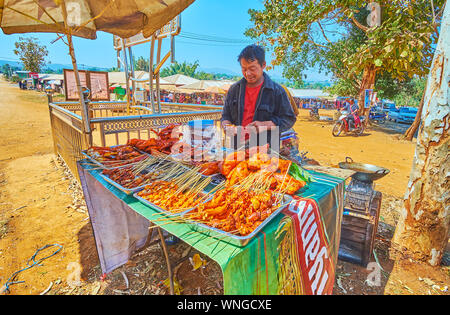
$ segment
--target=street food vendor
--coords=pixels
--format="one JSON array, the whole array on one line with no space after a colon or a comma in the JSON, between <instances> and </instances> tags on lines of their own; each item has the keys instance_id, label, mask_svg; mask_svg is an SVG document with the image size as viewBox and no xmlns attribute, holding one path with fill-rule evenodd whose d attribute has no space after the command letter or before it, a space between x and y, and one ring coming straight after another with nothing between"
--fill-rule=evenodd
<instances>
[{"instance_id":1,"label":"street food vendor","mask_svg":"<svg viewBox=\"0 0 450 315\"><path fill-rule=\"evenodd\" d=\"M283 87L271 80L269 76L264 72L266 65L264 48L256 45L249 45L243 49L238 58L242 70L243 78L231 86L226 96L225 102L222 114L221 124L227 135L235 136L241 132L241 138L248 139L248 130L256 130L256 134L261 130L268 130L268 140L270 144L270 134L273 128L279 127L278 135L292 127L296 121L296 117L287 94ZM258 145L263 145L266 143L261 143L258 138ZM235 128L239 126L244 128Z\"/></svg>"}]
</instances>

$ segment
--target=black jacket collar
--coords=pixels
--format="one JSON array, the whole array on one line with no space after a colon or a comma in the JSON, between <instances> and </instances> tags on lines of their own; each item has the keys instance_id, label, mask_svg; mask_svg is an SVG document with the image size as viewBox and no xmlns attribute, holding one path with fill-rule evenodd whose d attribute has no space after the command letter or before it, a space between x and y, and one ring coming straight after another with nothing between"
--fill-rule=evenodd
<instances>
[{"instance_id":1,"label":"black jacket collar","mask_svg":"<svg viewBox=\"0 0 450 315\"><path fill-rule=\"evenodd\" d=\"M245 102L245 94L246 86L247 82L245 78L242 78L241 80L237 82L238 87L239 85L238 107L238 119L239 119L238 123L241 124L243 119L244 106ZM255 114L256 112L260 103L262 95L261 95L264 90L267 89L275 90L275 84L265 72L263 73L264 79L263 86L261 87L255 109Z\"/></svg>"}]
</instances>

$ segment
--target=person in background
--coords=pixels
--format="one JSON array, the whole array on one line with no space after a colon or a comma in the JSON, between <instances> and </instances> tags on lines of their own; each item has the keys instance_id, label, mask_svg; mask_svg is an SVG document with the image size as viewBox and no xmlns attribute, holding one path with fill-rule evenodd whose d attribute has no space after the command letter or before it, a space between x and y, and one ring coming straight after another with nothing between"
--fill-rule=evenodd
<instances>
[{"instance_id":1,"label":"person in background","mask_svg":"<svg viewBox=\"0 0 450 315\"><path fill-rule=\"evenodd\" d=\"M359 107L355 103L353 99L348 100L350 101L344 103L342 110L347 112L349 113L347 117L348 117L349 126L350 128L354 128L358 126L360 122L360 120L358 114Z\"/></svg>"}]
</instances>

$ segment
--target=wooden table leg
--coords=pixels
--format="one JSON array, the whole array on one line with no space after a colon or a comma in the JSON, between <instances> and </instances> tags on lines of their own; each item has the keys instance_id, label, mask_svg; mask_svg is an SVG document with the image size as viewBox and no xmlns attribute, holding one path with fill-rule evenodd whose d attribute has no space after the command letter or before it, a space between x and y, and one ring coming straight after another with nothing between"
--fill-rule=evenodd
<instances>
[{"instance_id":1,"label":"wooden table leg","mask_svg":"<svg viewBox=\"0 0 450 315\"><path fill-rule=\"evenodd\" d=\"M160 244L163 250L165 257L168 271L168 275L170 283L170 294L173 295L174 295L174 286L173 279L172 270L169 258L169 254L168 253L167 248L163 234L161 228L158 227L157 229L159 234L160 240Z\"/></svg>"}]
</instances>

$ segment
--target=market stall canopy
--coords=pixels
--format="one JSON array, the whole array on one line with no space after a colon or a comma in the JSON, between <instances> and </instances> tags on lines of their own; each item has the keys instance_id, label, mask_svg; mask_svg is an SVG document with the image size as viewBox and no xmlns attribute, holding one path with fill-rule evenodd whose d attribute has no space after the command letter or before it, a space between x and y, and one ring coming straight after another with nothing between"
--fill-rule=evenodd
<instances>
[{"instance_id":1,"label":"market stall canopy","mask_svg":"<svg viewBox=\"0 0 450 315\"><path fill-rule=\"evenodd\" d=\"M210 86L212 87L208 87L203 91L206 92L220 94L224 94L227 92L221 88L217 86Z\"/></svg>"},{"instance_id":2,"label":"market stall canopy","mask_svg":"<svg viewBox=\"0 0 450 315\"><path fill-rule=\"evenodd\" d=\"M111 85L116 84L126 84L126 79L125 72L109 72L108 75L109 84ZM148 80L149 76L148 72L144 71L135 71L135 73L134 77L139 80ZM165 79L160 79L160 84L163 85L167 84L171 84L171 83L164 80ZM142 81L138 83L148 83L146 82L142 82ZM154 82L156 82L155 79Z\"/></svg>"},{"instance_id":3,"label":"market stall canopy","mask_svg":"<svg viewBox=\"0 0 450 315\"><path fill-rule=\"evenodd\" d=\"M147 72L146 71L143 75L138 78L138 79L143 80L148 80L145 82L140 82L143 83L148 84L149 77L149 73ZM160 78L160 85L172 85L174 84L168 81L163 78ZM156 84L156 80L155 79L153 80L154 84Z\"/></svg>"},{"instance_id":4,"label":"market stall canopy","mask_svg":"<svg viewBox=\"0 0 450 315\"><path fill-rule=\"evenodd\" d=\"M174 85L169 84L167 85L162 85L161 88L162 91L167 91L176 93L180 93L180 90ZM149 86L147 83L146 88L148 90L149 90Z\"/></svg>"},{"instance_id":5,"label":"market stall canopy","mask_svg":"<svg viewBox=\"0 0 450 315\"><path fill-rule=\"evenodd\" d=\"M321 90L317 89L296 89L288 88L291 93L293 97L309 99L307 98L329 98L330 96L329 94Z\"/></svg>"},{"instance_id":6,"label":"market stall canopy","mask_svg":"<svg viewBox=\"0 0 450 315\"><path fill-rule=\"evenodd\" d=\"M65 5L69 26L74 27L74 35L95 40L97 31L104 31L126 39L142 31L145 38L149 37L189 6L195 0L69 0L0 0L0 26L5 34L37 32L64 33L63 2Z\"/></svg>"},{"instance_id":7,"label":"market stall canopy","mask_svg":"<svg viewBox=\"0 0 450 315\"><path fill-rule=\"evenodd\" d=\"M122 84L126 84L126 79L125 72L109 72L108 75L108 80L110 85Z\"/></svg>"},{"instance_id":8,"label":"market stall canopy","mask_svg":"<svg viewBox=\"0 0 450 315\"><path fill-rule=\"evenodd\" d=\"M210 87L220 87L225 84L231 82L229 81L224 81L206 80L201 80L199 81L194 83L181 86L180 89L185 90L197 90L206 91L204 90Z\"/></svg>"},{"instance_id":9,"label":"market stall canopy","mask_svg":"<svg viewBox=\"0 0 450 315\"><path fill-rule=\"evenodd\" d=\"M39 80L44 81L56 80L60 80L60 81L64 80L64 75L62 74L39 74Z\"/></svg>"},{"instance_id":10,"label":"market stall canopy","mask_svg":"<svg viewBox=\"0 0 450 315\"><path fill-rule=\"evenodd\" d=\"M226 92L228 92L228 91L232 84L230 83L222 85L219 87Z\"/></svg>"},{"instance_id":11,"label":"market stall canopy","mask_svg":"<svg viewBox=\"0 0 450 315\"><path fill-rule=\"evenodd\" d=\"M182 74L176 74L174 75L161 78L163 79L168 82L169 82L174 85L180 86L195 83L201 80L199 80Z\"/></svg>"}]
</instances>

